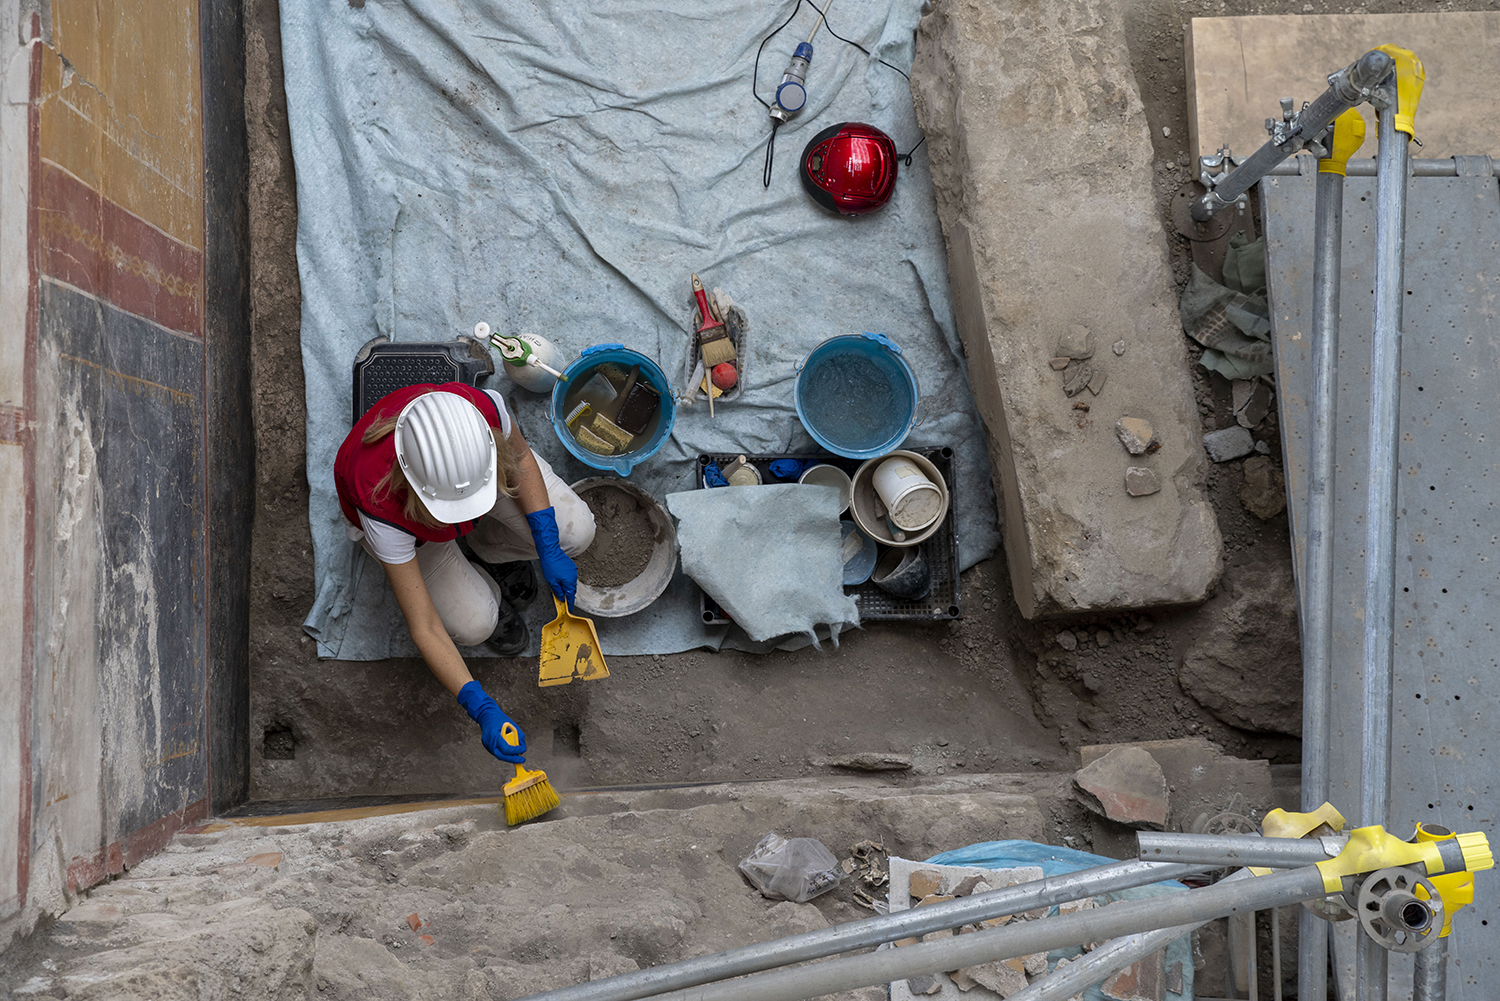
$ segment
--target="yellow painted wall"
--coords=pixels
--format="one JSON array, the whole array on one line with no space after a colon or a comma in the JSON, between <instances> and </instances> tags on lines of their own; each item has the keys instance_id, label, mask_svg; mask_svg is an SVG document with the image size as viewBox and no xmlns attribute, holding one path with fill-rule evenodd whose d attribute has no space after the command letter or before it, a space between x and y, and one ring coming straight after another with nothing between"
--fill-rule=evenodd
<instances>
[{"instance_id":1,"label":"yellow painted wall","mask_svg":"<svg viewBox=\"0 0 1500 1001\"><path fill-rule=\"evenodd\" d=\"M112 202L197 250L203 249L202 155L198 8L196 0L52 0L53 46L44 50L40 98L40 155L71 173Z\"/></svg>"}]
</instances>

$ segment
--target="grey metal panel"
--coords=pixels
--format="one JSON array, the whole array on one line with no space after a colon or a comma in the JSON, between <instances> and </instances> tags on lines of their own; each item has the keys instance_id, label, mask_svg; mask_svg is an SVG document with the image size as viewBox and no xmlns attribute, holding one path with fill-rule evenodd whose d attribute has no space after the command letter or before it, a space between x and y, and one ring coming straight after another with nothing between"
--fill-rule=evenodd
<instances>
[{"instance_id":1,"label":"grey metal panel","mask_svg":"<svg viewBox=\"0 0 1500 1001\"><path fill-rule=\"evenodd\" d=\"M1495 779L1500 717L1500 424L1500 187L1486 161L1464 177L1412 179L1409 196L1400 416L1400 485L1398 489L1396 654L1392 730L1390 829L1406 834L1420 820L1487 833L1493 842L1500 802ZM1333 804L1358 823L1363 554L1374 225L1374 178L1349 178L1346 186L1336 442L1333 696L1331 702L1330 790ZM1266 178L1262 193L1285 461L1297 562L1301 563L1307 474L1314 176ZM1455 1001L1481 1001L1494 996L1500 975L1500 881L1492 871L1477 877L1476 903L1459 914L1452 940L1448 996ZM1392 957L1392 967L1409 977L1410 957Z\"/></svg>"}]
</instances>

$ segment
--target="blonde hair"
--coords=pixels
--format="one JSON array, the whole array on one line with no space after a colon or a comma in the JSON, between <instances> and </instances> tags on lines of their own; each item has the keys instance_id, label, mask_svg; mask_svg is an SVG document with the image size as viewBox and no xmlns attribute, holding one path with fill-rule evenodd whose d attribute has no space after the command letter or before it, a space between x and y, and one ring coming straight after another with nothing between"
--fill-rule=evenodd
<instances>
[{"instance_id":1,"label":"blonde hair","mask_svg":"<svg viewBox=\"0 0 1500 1001\"><path fill-rule=\"evenodd\" d=\"M390 497L401 503L404 515L408 520L432 529L440 529L448 526L433 517L410 487L399 462L393 458L390 469L376 484L373 493L376 498ZM491 427L490 431L496 454L496 471L499 491L508 497L515 497L518 489L512 483L518 462L507 438L497 433L499 429ZM389 415L373 422L362 437L362 443L368 447L395 433L399 415Z\"/></svg>"}]
</instances>

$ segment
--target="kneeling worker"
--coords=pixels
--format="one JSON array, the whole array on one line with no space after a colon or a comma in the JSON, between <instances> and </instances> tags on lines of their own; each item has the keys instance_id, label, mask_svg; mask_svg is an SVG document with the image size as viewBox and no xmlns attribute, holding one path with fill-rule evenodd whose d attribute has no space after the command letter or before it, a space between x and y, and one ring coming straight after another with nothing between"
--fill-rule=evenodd
<instances>
[{"instance_id":1,"label":"kneeling worker","mask_svg":"<svg viewBox=\"0 0 1500 1001\"><path fill-rule=\"evenodd\" d=\"M529 644L528 628L515 606L533 598L536 588L529 561L539 558L542 575L558 599L573 605L579 576L573 559L593 542L595 527L591 510L529 447L498 393L457 383L411 386L386 395L364 414L341 445L335 463L335 483L350 537L381 563L418 650L432 672L480 726L483 745L502 762L521 763L527 746L518 726L518 744L502 738L502 726L512 722L472 677L456 647L491 642L503 656L519 656ZM458 540L462 537L478 562L471 562Z\"/></svg>"}]
</instances>

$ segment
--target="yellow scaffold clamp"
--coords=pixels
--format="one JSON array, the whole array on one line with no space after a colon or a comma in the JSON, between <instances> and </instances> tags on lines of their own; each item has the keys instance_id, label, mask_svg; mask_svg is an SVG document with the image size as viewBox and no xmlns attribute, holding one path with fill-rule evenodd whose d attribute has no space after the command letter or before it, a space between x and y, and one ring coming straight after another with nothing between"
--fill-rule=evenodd
<instances>
[{"instance_id":1,"label":"yellow scaffold clamp","mask_svg":"<svg viewBox=\"0 0 1500 1001\"><path fill-rule=\"evenodd\" d=\"M1377 47L1376 51L1381 51L1391 56L1395 63L1396 90L1397 102L1394 124L1395 130L1415 139L1414 120L1425 81L1425 70L1419 58L1410 50L1388 44Z\"/></svg>"}]
</instances>

